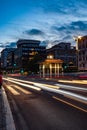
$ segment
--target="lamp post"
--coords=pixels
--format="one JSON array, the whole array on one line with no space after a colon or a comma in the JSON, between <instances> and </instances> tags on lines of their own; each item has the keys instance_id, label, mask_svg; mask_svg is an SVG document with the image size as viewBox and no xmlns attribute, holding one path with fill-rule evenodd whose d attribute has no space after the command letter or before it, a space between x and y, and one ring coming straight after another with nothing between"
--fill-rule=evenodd
<instances>
[{"instance_id":1,"label":"lamp post","mask_svg":"<svg viewBox=\"0 0 87 130\"><path fill-rule=\"evenodd\" d=\"M45 76L45 65L43 63L43 79Z\"/></svg>"},{"instance_id":2,"label":"lamp post","mask_svg":"<svg viewBox=\"0 0 87 130\"><path fill-rule=\"evenodd\" d=\"M56 68L56 62L55 65L55 78L56 76L56 70L57 66Z\"/></svg>"},{"instance_id":3,"label":"lamp post","mask_svg":"<svg viewBox=\"0 0 87 130\"><path fill-rule=\"evenodd\" d=\"M52 78L52 64L50 64L50 78Z\"/></svg>"},{"instance_id":4,"label":"lamp post","mask_svg":"<svg viewBox=\"0 0 87 130\"><path fill-rule=\"evenodd\" d=\"M59 71L60 67L59 69L59 64L57 64L58 68L58 78L59 76Z\"/></svg>"},{"instance_id":5,"label":"lamp post","mask_svg":"<svg viewBox=\"0 0 87 130\"><path fill-rule=\"evenodd\" d=\"M39 69L40 77L41 79L41 65L39 65Z\"/></svg>"}]
</instances>

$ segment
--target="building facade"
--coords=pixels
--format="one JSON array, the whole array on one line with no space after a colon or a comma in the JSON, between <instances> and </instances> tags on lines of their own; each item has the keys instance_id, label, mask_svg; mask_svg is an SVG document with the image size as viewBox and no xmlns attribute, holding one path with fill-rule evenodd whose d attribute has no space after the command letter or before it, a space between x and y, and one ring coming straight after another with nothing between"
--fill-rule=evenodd
<instances>
[{"instance_id":1,"label":"building facade","mask_svg":"<svg viewBox=\"0 0 87 130\"><path fill-rule=\"evenodd\" d=\"M7 67L6 67L9 73L11 73L12 72L13 74L16 66L14 58L14 56L16 48L13 49L13 50L8 53L7 58Z\"/></svg>"},{"instance_id":2,"label":"building facade","mask_svg":"<svg viewBox=\"0 0 87 130\"><path fill-rule=\"evenodd\" d=\"M29 40L25 39L27 40L23 39L21 39L17 41L17 48L15 52L15 57L14 57L17 70L19 71L20 69L24 70L29 69L28 66L28 64L33 58L36 54L41 54L42 55L46 54L46 47L45 46L41 46L40 43L40 41L36 40Z\"/></svg>"},{"instance_id":3,"label":"building facade","mask_svg":"<svg viewBox=\"0 0 87 130\"><path fill-rule=\"evenodd\" d=\"M39 67L40 77L46 78L47 77L48 78L57 77L61 76L59 75L62 74L63 70L62 65L63 61L59 59L54 59L52 55L48 55L47 58L48 59L46 59L42 62L40 63Z\"/></svg>"},{"instance_id":4,"label":"building facade","mask_svg":"<svg viewBox=\"0 0 87 130\"><path fill-rule=\"evenodd\" d=\"M77 66L77 64L76 60L77 62L76 57L76 48L71 46L71 43L68 43L62 42L60 43L56 45L55 45L49 49L47 49L47 55L52 54L53 55L55 59L59 59L63 60L63 61L66 65L67 66Z\"/></svg>"},{"instance_id":5,"label":"building facade","mask_svg":"<svg viewBox=\"0 0 87 130\"><path fill-rule=\"evenodd\" d=\"M77 49L78 63L78 70L81 71L87 71L87 36L82 36L84 37L78 37L77 40Z\"/></svg>"},{"instance_id":6,"label":"building facade","mask_svg":"<svg viewBox=\"0 0 87 130\"><path fill-rule=\"evenodd\" d=\"M5 70L6 68L7 70L7 68L11 63L12 64L13 61L12 60L10 64L10 62L8 58L9 54L13 52L15 49L16 48L6 48L2 50L1 53L1 68ZM13 59L11 58L10 58L11 60Z\"/></svg>"}]
</instances>

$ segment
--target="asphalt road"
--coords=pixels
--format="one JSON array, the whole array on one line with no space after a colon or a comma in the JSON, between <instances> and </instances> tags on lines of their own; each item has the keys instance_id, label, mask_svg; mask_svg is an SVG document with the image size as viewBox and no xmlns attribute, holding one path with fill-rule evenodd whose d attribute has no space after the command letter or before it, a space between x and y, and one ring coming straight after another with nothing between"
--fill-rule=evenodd
<instances>
[{"instance_id":1,"label":"asphalt road","mask_svg":"<svg viewBox=\"0 0 87 130\"><path fill-rule=\"evenodd\" d=\"M83 111L77 109L62 102L52 98L52 96L44 92L38 92L27 89L22 87L22 90L21 87L19 85L15 85L9 82L5 82L7 83L4 85L8 98L11 108L16 127L17 130L87 130L87 113Z\"/></svg>"}]
</instances>

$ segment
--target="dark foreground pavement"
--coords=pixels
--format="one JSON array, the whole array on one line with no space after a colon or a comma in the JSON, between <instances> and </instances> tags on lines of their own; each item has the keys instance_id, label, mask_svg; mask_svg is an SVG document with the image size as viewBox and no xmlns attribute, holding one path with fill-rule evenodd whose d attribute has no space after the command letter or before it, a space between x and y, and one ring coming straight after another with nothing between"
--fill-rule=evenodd
<instances>
[{"instance_id":1,"label":"dark foreground pavement","mask_svg":"<svg viewBox=\"0 0 87 130\"><path fill-rule=\"evenodd\" d=\"M5 113L4 105L2 93L2 90L0 90L0 130L6 130L6 126Z\"/></svg>"},{"instance_id":2,"label":"dark foreground pavement","mask_svg":"<svg viewBox=\"0 0 87 130\"><path fill-rule=\"evenodd\" d=\"M15 127L13 118L10 107L8 101L7 96L3 87L0 89L0 130L16 130Z\"/></svg>"}]
</instances>

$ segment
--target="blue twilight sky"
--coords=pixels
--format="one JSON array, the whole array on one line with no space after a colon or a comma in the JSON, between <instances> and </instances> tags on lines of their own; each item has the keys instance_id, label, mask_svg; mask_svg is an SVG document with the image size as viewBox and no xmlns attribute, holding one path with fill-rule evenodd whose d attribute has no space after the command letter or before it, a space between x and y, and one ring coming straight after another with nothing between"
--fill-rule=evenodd
<instances>
[{"instance_id":1,"label":"blue twilight sky","mask_svg":"<svg viewBox=\"0 0 87 130\"><path fill-rule=\"evenodd\" d=\"M71 42L73 46L75 43L73 39L73 36L83 35L87 35L87 0L0 0L0 50L1 50L5 47L14 47L15 45L14 41L15 42L20 38L37 39L42 41L46 41L48 47L50 47L55 44L56 44L58 40L60 42L62 41L67 42Z\"/></svg>"}]
</instances>

